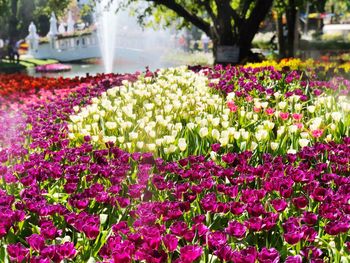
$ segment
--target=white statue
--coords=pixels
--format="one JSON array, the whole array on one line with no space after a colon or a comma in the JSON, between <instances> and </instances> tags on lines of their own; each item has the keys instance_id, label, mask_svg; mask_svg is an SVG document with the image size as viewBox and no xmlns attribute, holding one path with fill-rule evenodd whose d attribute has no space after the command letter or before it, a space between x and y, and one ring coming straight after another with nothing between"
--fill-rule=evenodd
<instances>
[{"instance_id":1,"label":"white statue","mask_svg":"<svg viewBox=\"0 0 350 263\"><path fill-rule=\"evenodd\" d=\"M36 27L34 23L32 22L31 22L28 29L29 33L29 34L26 38L27 41L29 45L29 54L33 54L38 48L39 42L39 36L38 36Z\"/></svg>"},{"instance_id":2,"label":"white statue","mask_svg":"<svg viewBox=\"0 0 350 263\"><path fill-rule=\"evenodd\" d=\"M68 14L67 27L68 25L67 29L67 33L70 34L74 33L74 30L75 22L72 17L72 13L70 10Z\"/></svg>"},{"instance_id":3,"label":"white statue","mask_svg":"<svg viewBox=\"0 0 350 263\"><path fill-rule=\"evenodd\" d=\"M62 24L61 22L58 29L58 33L61 34L65 34L66 32L65 25L62 21Z\"/></svg>"},{"instance_id":4,"label":"white statue","mask_svg":"<svg viewBox=\"0 0 350 263\"><path fill-rule=\"evenodd\" d=\"M52 12L50 20L50 30L48 34L47 35L48 37L52 37L56 35L57 35L58 32L57 27L57 20L55 15L54 12Z\"/></svg>"}]
</instances>

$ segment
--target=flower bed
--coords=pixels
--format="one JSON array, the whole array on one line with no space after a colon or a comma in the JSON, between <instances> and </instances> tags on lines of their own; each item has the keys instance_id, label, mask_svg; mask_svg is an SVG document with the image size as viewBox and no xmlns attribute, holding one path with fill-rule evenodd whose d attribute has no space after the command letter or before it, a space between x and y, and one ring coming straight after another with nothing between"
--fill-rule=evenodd
<instances>
[{"instance_id":1,"label":"flower bed","mask_svg":"<svg viewBox=\"0 0 350 263\"><path fill-rule=\"evenodd\" d=\"M73 68L69 65L61 64L56 63L58 64L51 64L36 66L35 69L36 72L52 73L61 72L69 71Z\"/></svg>"},{"instance_id":2,"label":"flower bed","mask_svg":"<svg viewBox=\"0 0 350 263\"><path fill-rule=\"evenodd\" d=\"M0 133L1 144L0 157L0 262L9 259L13 262L121 262L217 262L344 262L350 258L348 232L350 228L349 207L350 140L349 135L349 84L343 79L322 82L314 80L300 81L300 72L284 72L269 68L217 68L203 70L199 73L182 68L163 70L147 74L101 76L78 80L62 80L62 94L55 89L38 88L35 92L25 86L25 93L7 92L5 96L21 96L20 103L41 94L39 98L2 112L0 116L5 128ZM44 87L48 79L32 79Z\"/></svg>"},{"instance_id":3,"label":"flower bed","mask_svg":"<svg viewBox=\"0 0 350 263\"><path fill-rule=\"evenodd\" d=\"M344 135L349 134L350 118L349 82L340 79L338 83L322 82L299 82L300 76L297 72L282 74L271 68L252 69L248 68L231 68L227 70L219 67L211 72L205 71L200 75L184 68L180 68L158 71L156 77L142 78L133 83L124 82L123 86L110 89L99 98L93 99L93 103L81 109L75 108L77 114L70 116L69 135L70 139L82 143L84 136L91 136L94 143L102 146L109 141L115 142L122 148L131 152L135 151L150 152L167 159L169 156L177 158L195 154L207 153L213 143L219 143L228 151L243 151L248 149L254 152L279 154L294 153L303 147L317 141L340 141Z\"/></svg>"}]
</instances>

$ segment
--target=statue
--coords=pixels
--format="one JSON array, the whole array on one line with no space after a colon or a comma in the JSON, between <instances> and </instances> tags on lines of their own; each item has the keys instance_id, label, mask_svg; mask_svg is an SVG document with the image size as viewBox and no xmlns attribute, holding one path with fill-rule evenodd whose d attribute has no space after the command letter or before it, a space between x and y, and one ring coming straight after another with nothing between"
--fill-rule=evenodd
<instances>
[{"instance_id":1,"label":"statue","mask_svg":"<svg viewBox=\"0 0 350 263\"><path fill-rule=\"evenodd\" d=\"M58 34L57 25L57 20L55 15L54 12L52 12L50 20L50 30L48 34L46 35L51 38L52 37L53 37Z\"/></svg>"},{"instance_id":2,"label":"statue","mask_svg":"<svg viewBox=\"0 0 350 263\"><path fill-rule=\"evenodd\" d=\"M74 29L75 21L73 20L71 11L70 10L68 14L67 27L68 25L67 29L67 33L69 34L73 34L74 33Z\"/></svg>"},{"instance_id":3,"label":"statue","mask_svg":"<svg viewBox=\"0 0 350 263\"><path fill-rule=\"evenodd\" d=\"M65 25L62 21L62 24L61 22L58 29L58 33L61 34L65 34L66 32Z\"/></svg>"},{"instance_id":4,"label":"statue","mask_svg":"<svg viewBox=\"0 0 350 263\"><path fill-rule=\"evenodd\" d=\"M33 55L36 50L38 49L39 41L39 36L38 36L36 27L34 23L32 22L31 22L28 29L29 33L29 34L26 38L27 43L28 41L29 47L29 54Z\"/></svg>"}]
</instances>

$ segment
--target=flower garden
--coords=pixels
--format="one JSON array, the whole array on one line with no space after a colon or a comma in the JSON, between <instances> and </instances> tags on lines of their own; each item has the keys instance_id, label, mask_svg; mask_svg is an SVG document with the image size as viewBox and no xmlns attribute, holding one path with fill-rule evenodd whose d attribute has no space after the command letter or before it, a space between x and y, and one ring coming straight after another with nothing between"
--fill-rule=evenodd
<instances>
[{"instance_id":1,"label":"flower garden","mask_svg":"<svg viewBox=\"0 0 350 263\"><path fill-rule=\"evenodd\" d=\"M112 74L70 79L62 78L35 78L19 75L0 75L0 117L2 125L0 132L0 262L182 262L249 262L349 262L350 258L350 176L350 84L348 80L350 67L321 64L312 61L286 60L279 63L250 64L245 67L180 67L122 75Z\"/></svg>"}]
</instances>

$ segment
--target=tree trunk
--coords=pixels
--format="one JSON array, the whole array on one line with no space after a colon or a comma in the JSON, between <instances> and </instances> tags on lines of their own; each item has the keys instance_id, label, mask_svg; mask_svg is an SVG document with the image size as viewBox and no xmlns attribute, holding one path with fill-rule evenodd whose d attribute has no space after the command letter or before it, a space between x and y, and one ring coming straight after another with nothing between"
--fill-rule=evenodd
<instances>
[{"instance_id":1,"label":"tree trunk","mask_svg":"<svg viewBox=\"0 0 350 263\"><path fill-rule=\"evenodd\" d=\"M290 57L294 57L295 45L295 32L296 28L297 10L295 0L289 0L289 5L287 8L286 16L287 18L287 25L288 29L287 40L287 56Z\"/></svg>"},{"instance_id":2,"label":"tree trunk","mask_svg":"<svg viewBox=\"0 0 350 263\"><path fill-rule=\"evenodd\" d=\"M230 7L230 2L226 0L224 1L221 0L216 2L218 10L217 9L218 14L216 22L212 31L213 48L214 62L216 64L234 64L238 63L238 57L236 60L233 58L234 54L232 49L234 48L236 40L234 34L234 32L230 13L228 12Z\"/></svg>"},{"instance_id":3,"label":"tree trunk","mask_svg":"<svg viewBox=\"0 0 350 263\"><path fill-rule=\"evenodd\" d=\"M249 61L259 61L261 60L257 54L253 54L251 50L252 42L255 35L259 29L260 23L264 20L272 5L273 0L261 0L257 1L256 5L249 18L247 19L239 17L236 17L229 12L231 10L230 1L216 0L218 8L218 21L214 27L216 28L216 35L212 37L214 48L213 47L215 63L226 64L243 64ZM219 50L227 50L227 55L230 59L221 60L226 55ZM232 25L232 17L234 17L234 25ZM221 58L220 53L223 55Z\"/></svg>"},{"instance_id":4,"label":"tree trunk","mask_svg":"<svg viewBox=\"0 0 350 263\"><path fill-rule=\"evenodd\" d=\"M268 13L272 5L273 0L260 0L262 1L257 1L255 7L250 14L249 18L238 24L238 45L240 49L240 63L248 62L257 62L262 60L257 54L252 53L251 48L254 37L259 30L260 25L263 21Z\"/></svg>"},{"instance_id":5,"label":"tree trunk","mask_svg":"<svg viewBox=\"0 0 350 263\"><path fill-rule=\"evenodd\" d=\"M11 0L11 14L9 20L9 26L8 30L9 38L11 41L14 41L17 37L18 30L17 29L18 22L17 15L18 4L18 0Z\"/></svg>"},{"instance_id":6,"label":"tree trunk","mask_svg":"<svg viewBox=\"0 0 350 263\"><path fill-rule=\"evenodd\" d=\"M276 26L277 32L278 44L279 58L285 58L286 56L285 40L284 33L283 24L283 20L282 13L278 13L277 16Z\"/></svg>"}]
</instances>

